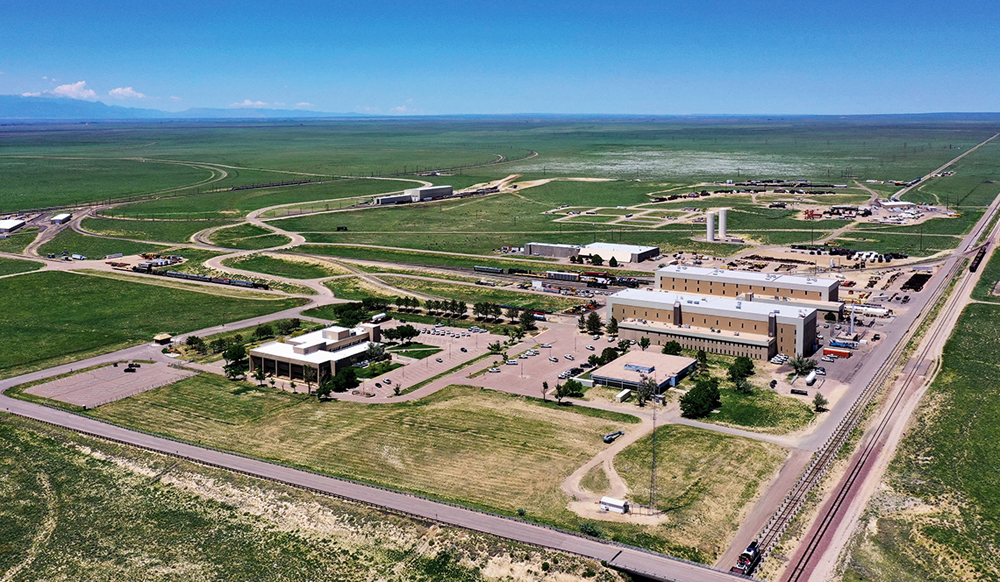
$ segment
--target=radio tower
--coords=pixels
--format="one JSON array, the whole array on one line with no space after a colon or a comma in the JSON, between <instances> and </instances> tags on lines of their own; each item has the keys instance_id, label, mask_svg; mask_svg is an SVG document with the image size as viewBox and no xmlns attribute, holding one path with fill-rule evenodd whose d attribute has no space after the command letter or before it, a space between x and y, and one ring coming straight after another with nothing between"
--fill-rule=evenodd
<instances>
[{"instance_id":1,"label":"radio tower","mask_svg":"<svg viewBox=\"0 0 1000 582\"><path fill-rule=\"evenodd\" d=\"M656 507L655 503L657 492L656 461L657 456L656 447L656 412L657 410L655 397L653 400L653 428L651 436L652 453L650 491L649 510L651 514L655 513Z\"/></svg>"}]
</instances>

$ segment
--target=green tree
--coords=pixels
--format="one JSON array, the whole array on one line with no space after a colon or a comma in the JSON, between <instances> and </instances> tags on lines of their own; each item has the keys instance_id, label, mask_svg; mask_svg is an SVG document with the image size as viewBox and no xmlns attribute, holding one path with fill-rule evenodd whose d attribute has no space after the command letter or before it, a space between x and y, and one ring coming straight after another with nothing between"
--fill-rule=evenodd
<instances>
[{"instance_id":1,"label":"green tree","mask_svg":"<svg viewBox=\"0 0 1000 582\"><path fill-rule=\"evenodd\" d=\"M605 325L605 330L608 335L615 335L619 333L619 329L618 322L616 318L612 316L609 319L606 326Z\"/></svg>"},{"instance_id":2,"label":"green tree","mask_svg":"<svg viewBox=\"0 0 1000 582\"><path fill-rule=\"evenodd\" d=\"M542 384L542 388L541 392L542 392L543 401L547 400L546 399L546 394L549 388L547 381L543 381Z\"/></svg>"},{"instance_id":3,"label":"green tree","mask_svg":"<svg viewBox=\"0 0 1000 582\"><path fill-rule=\"evenodd\" d=\"M704 349L699 349L696 355L696 357L698 364L698 370L699 374L704 374L708 372L709 368L707 354Z\"/></svg>"},{"instance_id":4,"label":"green tree","mask_svg":"<svg viewBox=\"0 0 1000 582\"><path fill-rule=\"evenodd\" d=\"M265 381L267 377L267 375L261 367L257 367L252 373L252 377L258 382L258 386L264 386Z\"/></svg>"},{"instance_id":5,"label":"green tree","mask_svg":"<svg viewBox=\"0 0 1000 582\"><path fill-rule=\"evenodd\" d=\"M754 374L754 365L750 358L743 356L738 356L728 367L728 379L734 383L740 380L744 380Z\"/></svg>"},{"instance_id":6,"label":"green tree","mask_svg":"<svg viewBox=\"0 0 1000 582\"><path fill-rule=\"evenodd\" d=\"M531 331L537 329L536 320L533 313L530 311L526 310L520 313L519 322L520 326L523 331Z\"/></svg>"},{"instance_id":7,"label":"green tree","mask_svg":"<svg viewBox=\"0 0 1000 582\"><path fill-rule=\"evenodd\" d=\"M817 367L817 361L800 356L796 356L789 359L788 363L793 369L797 375L806 375L811 371Z\"/></svg>"},{"instance_id":8,"label":"green tree","mask_svg":"<svg viewBox=\"0 0 1000 582\"><path fill-rule=\"evenodd\" d=\"M591 255L591 264L595 266L602 266L604 262L602 257L599 255L594 254L596 255Z\"/></svg>"},{"instance_id":9,"label":"green tree","mask_svg":"<svg viewBox=\"0 0 1000 582\"><path fill-rule=\"evenodd\" d=\"M566 397L579 397L583 396L584 392L582 383L574 379L570 379L562 386Z\"/></svg>"},{"instance_id":10,"label":"green tree","mask_svg":"<svg viewBox=\"0 0 1000 582\"><path fill-rule=\"evenodd\" d=\"M618 351L623 354L628 352L631 348L631 341L623 339L617 343Z\"/></svg>"},{"instance_id":11,"label":"green tree","mask_svg":"<svg viewBox=\"0 0 1000 582\"><path fill-rule=\"evenodd\" d=\"M639 339L638 344L642 351L644 351L649 347L651 343L650 339L646 336L643 336Z\"/></svg>"},{"instance_id":12,"label":"green tree","mask_svg":"<svg viewBox=\"0 0 1000 582\"><path fill-rule=\"evenodd\" d=\"M509 321L513 321L518 319L521 312L519 308L512 306L506 309L504 315Z\"/></svg>"},{"instance_id":13,"label":"green tree","mask_svg":"<svg viewBox=\"0 0 1000 582\"><path fill-rule=\"evenodd\" d=\"M746 377L741 377L734 381L736 391L742 394L748 395L753 393L754 389L753 385L748 381Z\"/></svg>"},{"instance_id":14,"label":"green tree","mask_svg":"<svg viewBox=\"0 0 1000 582\"><path fill-rule=\"evenodd\" d=\"M384 345L374 342L369 342L369 343L365 351L365 359L367 359L371 362L378 362L385 359L388 355Z\"/></svg>"},{"instance_id":15,"label":"green tree","mask_svg":"<svg viewBox=\"0 0 1000 582\"><path fill-rule=\"evenodd\" d=\"M832 312L826 312L824 319L829 322L833 322L837 321L837 316Z\"/></svg>"},{"instance_id":16,"label":"green tree","mask_svg":"<svg viewBox=\"0 0 1000 582\"><path fill-rule=\"evenodd\" d=\"M272 337L274 334L274 328L269 324L265 323L257 326L254 331L254 336L257 340Z\"/></svg>"},{"instance_id":17,"label":"green tree","mask_svg":"<svg viewBox=\"0 0 1000 582\"><path fill-rule=\"evenodd\" d=\"M607 364L615 360L619 355L618 351L614 348L608 347L603 350L600 358L601 362L601 366Z\"/></svg>"},{"instance_id":18,"label":"green tree","mask_svg":"<svg viewBox=\"0 0 1000 582\"><path fill-rule=\"evenodd\" d=\"M328 397L331 392L339 393L343 393L353 389L360 385L355 369L349 366L340 371L321 385L316 394L322 398Z\"/></svg>"},{"instance_id":19,"label":"green tree","mask_svg":"<svg viewBox=\"0 0 1000 582\"><path fill-rule=\"evenodd\" d=\"M636 391L637 403L640 407L644 407L646 403L652 398L659 388L654 380L650 377L645 377L639 384L638 388Z\"/></svg>"},{"instance_id":20,"label":"green tree","mask_svg":"<svg viewBox=\"0 0 1000 582\"><path fill-rule=\"evenodd\" d=\"M503 350L503 345L498 341L493 343L488 344L488 349L491 354L500 354Z\"/></svg>"},{"instance_id":21,"label":"green tree","mask_svg":"<svg viewBox=\"0 0 1000 582\"><path fill-rule=\"evenodd\" d=\"M591 354L588 358L588 363L593 367L598 367L601 365L600 356L595 354Z\"/></svg>"},{"instance_id":22,"label":"green tree","mask_svg":"<svg viewBox=\"0 0 1000 582\"><path fill-rule=\"evenodd\" d=\"M600 316L597 312L592 311L587 317L586 322L586 329L589 334L600 334L603 327L603 323Z\"/></svg>"},{"instance_id":23,"label":"green tree","mask_svg":"<svg viewBox=\"0 0 1000 582\"><path fill-rule=\"evenodd\" d=\"M236 344L227 348L223 354L223 358L225 362L223 369L226 375L230 380L234 380L244 373L247 368L247 355L245 347L241 344Z\"/></svg>"},{"instance_id":24,"label":"green tree","mask_svg":"<svg viewBox=\"0 0 1000 582\"><path fill-rule=\"evenodd\" d=\"M586 328L586 321L585 316L582 312L578 318L577 323L579 331L583 332Z\"/></svg>"},{"instance_id":25,"label":"green tree","mask_svg":"<svg viewBox=\"0 0 1000 582\"><path fill-rule=\"evenodd\" d=\"M721 402L717 378L703 377L696 381L696 385L680 398L680 406L683 416L689 418L700 418L706 416L713 410L720 406Z\"/></svg>"},{"instance_id":26,"label":"green tree","mask_svg":"<svg viewBox=\"0 0 1000 582\"><path fill-rule=\"evenodd\" d=\"M815 412L820 412L824 411L829 403L827 399L820 393L817 391L813 399L813 404Z\"/></svg>"},{"instance_id":27,"label":"green tree","mask_svg":"<svg viewBox=\"0 0 1000 582\"><path fill-rule=\"evenodd\" d=\"M619 266L619 264L615 257L611 257L608 263L608 266L613 268Z\"/></svg>"},{"instance_id":28,"label":"green tree","mask_svg":"<svg viewBox=\"0 0 1000 582\"><path fill-rule=\"evenodd\" d=\"M672 355L680 355L682 350L682 346L676 340L672 340L663 345L662 351L663 354Z\"/></svg>"},{"instance_id":29,"label":"green tree","mask_svg":"<svg viewBox=\"0 0 1000 582\"><path fill-rule=\"evenodd\" d=\"M307 365L303 367L303 380L307 386L307 393L310 394L312 393L312 383L316 381L316 370L311 366Z\"/></svg>"}]
</instances>

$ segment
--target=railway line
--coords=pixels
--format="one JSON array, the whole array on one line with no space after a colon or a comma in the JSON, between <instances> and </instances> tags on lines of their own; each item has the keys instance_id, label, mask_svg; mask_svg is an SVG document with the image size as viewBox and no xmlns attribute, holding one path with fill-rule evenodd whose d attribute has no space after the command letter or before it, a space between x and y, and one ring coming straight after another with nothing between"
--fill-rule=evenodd
<instances>
[{"instance_id":1,"label":"railway line","mask_svg":"<svg viewBox=\"0 0 1000 582\"><path fill-rule=\"evenodd\" d=\"M942 270L938 285L909 328L859 396L834 432L818 451L757 538L759 558L746 573L752 574L772 551L787 528L798 514L812 489L819 483L851 434L863 418L867 408L889 380L910 343L946 292L950 283L961 270L965 256L977 247L976 243L988 227L1000 204L998 198L966 239L960 252L952 256L948 268ZM880 438L891 424L900 405L912 391L906 390L917 377L920 363L927 358L934 346L930 343L922 348L904 379L904 387L895 395L849 468L848 472L834 496L823 512L786 578L790 582L809 579L809 567L828 531L864 469L875 452L881 448ZM944 310L934 321L930 334L947 333L945 328L964 304L959 302L945 304ZM976 277L962 279L960 291L975 283ZM995 238L999 226L994 228L991 238ZM988 239L984 246L992 244Z\"/></svg>"}]
</instances>

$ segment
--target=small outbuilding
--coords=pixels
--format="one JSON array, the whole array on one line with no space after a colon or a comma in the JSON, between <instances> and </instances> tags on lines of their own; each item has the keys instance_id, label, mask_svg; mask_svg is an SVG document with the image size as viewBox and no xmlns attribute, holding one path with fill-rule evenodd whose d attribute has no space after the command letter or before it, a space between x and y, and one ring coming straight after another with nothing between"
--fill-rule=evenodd
<instances>
[{"instance_id":1,"label":"small outbuilding","mask_svg":"<svg viewBox=\"0 0 1000 582\"><path fill-rule=\"evenodd\" d=\"M167 345L171 344L172 340L172 335L166 333L162 333L154 336L153 340L155 344L162 345Z\"/></svg>"},{"instance_id":2,"label":"small outbuilding","mask_svg":"<svg viewBox=\"0 0 1000 582\"><path fill-rule=\"evenodd\" d=\"M692 358L652 352L630 351L609 363L592 371L591 378L595 384L622 390L621 395L625 395L627 390L638 390L645 378L653 379L657 386L657 393L665 389L676 386L678 382L695 368L697 361Z\"/></svg>"},{"instance_id":3,"label":"small outbuilding","mask_svg":"<svg viewBox=\"0 0 1000 582\"><path fill-rule=\"evenodd\" d=\"M12 232L24 226L26 221L19 219L6 219L4 220L0 220L0 234L4 234Z\"/></svg>"},{"instance_id":4,"label":"small outbuilding","mask_svg":"<svg viewBox=\"0 0 1000 582\"><path fill-rule=\"evenodd\" d=\"M621 514L629 513L629 504L627 501L605 496L600 499L600 509Z\"/></svg>"}]
</instances>

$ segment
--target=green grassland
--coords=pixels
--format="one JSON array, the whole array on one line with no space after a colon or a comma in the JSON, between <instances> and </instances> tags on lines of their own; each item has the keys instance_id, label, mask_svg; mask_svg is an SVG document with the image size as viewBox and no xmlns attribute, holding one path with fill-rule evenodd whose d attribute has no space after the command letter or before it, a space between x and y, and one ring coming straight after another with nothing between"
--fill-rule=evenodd
<instances>
[{"instance_id":1,"label":"green grassland","mask_svg":"<svg viewBox=\"0 0 1000 582\"><path fill-rule=\"evenodd\" d=\"M655 535L678 545L693 546L698 561L710 562L725 550L747 507L762 491L786 456L785 450L776 445L680 425L668 425L656 429L658 497L655 504L666 515L666 521L655 528ZM649 495L652 437L647 435L615 456L614 467L629 487L630 497L635 503L649 503Z\"/></svg>"},{"instance_id":2,"label":"green grassland","mask_svg":"<svg viewBox=\"0 0 1000 582\"><path fill-rule=\"evenodd\" d=\"M994 252L990 260L984 264L981 264L982 273L980 279L977 284L972 293L972 298L979 301L996 302L1000 302L1000 296L993 295L992 291L998 282L1000 282L1000 253Z\"/></svg>"},{"instance_id":3,"label":"green grassland","mask_svg":"<svg viewBox=\"0 0 1000 582\"><path fill-rule=\"evenodd\" d=\"M533 400L470 387L452 386L414 402L375 405L346 402L318 402L307 397L267 389L249 392L231 389L230 384L201 375L95 409L92 415L124 424L329 473L513 514L518 507L551 521L569 519L559 482L603 447L602 435L627 426L618 420L624 415L599 411L597 416L575 413L573 408L543 406Z\"/></svg>"},{"instance_id":4,"label":"green grassland","mask_svg":"<svg viewBox=\"0 0 1000 582\"><path fill-rule=\"evenodd\" d=\"M1000 192L1000 183L989 184L988 181L1000 182L1000 144L995 140L961 160L949 169L957 172L952 176L929 179L903 195L903 199L915 202L926 202L936 205L947 205L953 209L961 211L966 208L980 208L988 206ZM955 157L960 152L954 152Z\"/></svg>"},{"instance_id":5,"label":"green grassland","mask_svg":"<svg viewBox=\"0 0 1000 582\"><path fill-rule=\"evenodd\" d=\"M753 394L748 395L739 393L731 388L724 386L720 389L722 404L718 414L712 414L704 420L710 422L734 426L760 432L782 434L803 428L813 421L816 415L809 406L796 399L778 394L768 388L757 387Z\"/></svg>"},{"instance_id":6,"label":"green grassland","mask_svg":"<svg viewBox=\"0 0 1000 582\"><path fill-rule=\"evenodd\" d=\"M849 248L856 251L876 251L882 253L894 252L907 254L914 257L923 257L932 255L938 252L951 250L957 247L961 242L961 237L949 235L930 235L887 233L880 231L867 231L851 233L841 238L834 239L831 243L835 246Z\"/></svg>"},{"instance_id":7,"label":"green grassland","mask_svg":"<svg viewBox=\"0 0 1000 582\"><path fill-rule=\"evenodd\" d=\"M34 271L42 268L44 266L41 262L5 258L0 256L0 276L22 273Z\"/></svg>"},{"instance_id":8,"label":"green grassland","mask_svg":"<svg viewBox=\"0 0 1000 582\"><path fill-rule=\"evenodd\" d=\"M286 244L292 241L287 236L275 234L271 231L252 224L244 223L236 226L220 229L214 232L209 238L212 243L223 247L251 250L256 250L269 248Z\"/></svg>"},{"instance_id":9,"label":"green grassland","mask_svg":"<svg viewBox=\"0 0 1000 582\"><path fill-rule=\"evenodd\" d=\"M22 253L25 248L34 240L38 233L38 228L31 227L21 229L11 234L8 234L6 238L0 238L0 252L17 253Z\"/></svg>"},{"instance_id":10,"label":"green grassland","mask_svg":"<svg viewBox=\"0 0 1000 582\"><path fill-rule=\"evenodd\" d=\"M382 298L391 300L394 296L391 291L364 280L359 277L342 277L323 282L323 284L332 291L337 298L352 300L361 300L369 297Z\"/></svg>"},{"instance_id":11,"label":"green grassland","mask_svg":"<svg viewBox=\"0 0 1000 582\"><path fill-rule=\"evenodd\" d=\"M161 218L174 219L197 218L227 218L242 217L252 211L271 206L321 200L336 200L353 197L362 197L419 186L412 181L396 180L342 179L301 185L243 190L214 192L155 200L117 207L112 212L113 216L137 218ZM278 180L295 180L311 177L305 176L282 175ZM335 202L332 208L338 208Z\"/></svg>"},{"instance_id":12,"label":"green grassland","mask_svg":"<svg viewBox=\"0 0 1000 582\"><path fill-rule=\"evenodd\" d=\"M301 253L339 258L403 263L419 265L457 267L492 266L502 268L519 268L539 271L550 270L556 267L553 260L541 260L518 257L523 260L512 260L507 258L479 257L469 257L458 255L422 252L399 249L341 245L300 245L294 250Z\"/></svg>"},{"instance_id":13,"label":"green grassland","mask_svg":"<svg viewBox=\"0 0 1000 582\"><path fill-rule=\"evenodd\" d=\"M224 260L223 264L230 267L245 270L295 279L313 279L343 274L344 270L331 267L311 262L288 260L266 255L254 254Z\"/></svg>"},{"instance_id":14,"label":"green grassland","mask_svg":"<svg viewBox=\"0 0 1000 582\"><path fill-rule=\"evenodd\" d=\"M572 299L553 294L524 293L483 286L463 285L388 275L378 278L391 286L449 299L453 299L471 303L485 301L515 306L524 309L554 311L561 311L585 302L583 299Z\"/></svg>"},{"instance_id":15,"label":"green grassland","mask_svg":"<svg viewBox=\"0 0 1000 582\"><path fill-rule=\"evenodd\" d=\"M81 581L140 580L159 582L182 580L280 581L319 580L364 581L373 579L478 582L505 579L508 572L541 571L545 562L550 575L569 580L619 581L621 576L588 560L458 529L437 526L358 505L85 437L39 423L4 415L0 420L0 494L0 571L19 581L77 580Z\"/></svg>"},{"instance_id":16,"label":"green grassland","mask_svg":"<svg viewBox=\"0 0 1000 582\"><path fill-rule=\"evenodd\" d=\"M1000 466L1000 449L994 446L1000 417L1000 401L994 379L1000 372L1000 335L996 323L1000 318L1000 306L973 304L967 306L944 350L940 373L922 400L920 408L897 451L879 493L870 503L843 577L846 581L1000 579L1000 527L1000 488L995 469Z\"/></svg>"},{"instance_id":17,"label":"green grassland","mask_svg":"<svg viewBox=\"0 0 1000 582\"><path fill-rule=\"evenodd\" d=\"M132 255L149 252L158 253L169 247L150 243L145 243L83 235L67 228L39 248L39 253L60 255L64 250L72 254L80 254L91 259L102 259L107 255L121 253L128 255Z\"/></svg>"},{"instance_id":18,"label":"green grassland","mask_svg":"<svg viewBox=\"0 0 1000 582\"><path fill-rule=\"evenodd\" d=\"M81 226L85 230L102 235L124 238L162 242L184 243L189 242L191 236L197 232L206 229L226 225L227 221L195 221L173 220L169 221L155 220L123 220L103 218L87 218L82 221Z\"/></svg>"},{"instance_id":19,"label":"green grassland","mask_svg":"<svg viewBox=\"0 0 1000 582\"><path fill-rule=\"evenodd\" d=\"M10 150L5 148L8 155L0 157L0 213L16 210L79 204L191 185L206 181L213 176L213 172L205 169L165 163L144 163L139 160L101 159L93 156L85 159L35 158L17 158L9 155Z\"/></svg>"},{"instance_id":20,"label":"green grassland","mask_svg":"<svg viewBox=\"0 0 1000 582\"><path fill-rule=\"evenodd\" d=\"M5 305L0 317L0 341L5 347L0 353L0 376L9 377L26 369L52 365L148 341L157 333L166 332L175 334L260 315L300 305L302 301L293 299L267 300L226 297L158 286L62 272L39 272L0 280L0 304Z\"/></svg>"}]
</instances>

